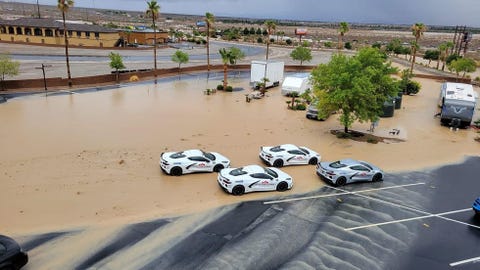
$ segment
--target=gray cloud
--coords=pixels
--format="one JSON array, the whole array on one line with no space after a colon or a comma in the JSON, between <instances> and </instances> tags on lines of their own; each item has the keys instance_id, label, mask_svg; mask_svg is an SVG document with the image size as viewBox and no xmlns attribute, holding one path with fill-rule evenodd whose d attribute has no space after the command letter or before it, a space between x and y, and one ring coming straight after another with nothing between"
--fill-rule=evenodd
<instances>
[{"instance_id":1,"label":"gray cloud","mask_svg":"<svg viewBox=\"0 0 480 270\"><path fill-rule=\"evenodd\" d=\"M463 25L480 27L480 21L477 16L480 12L480 4L478 0L406 0L400 1L380 0L265 0L158 0L162 13L173 13L203 15L206 11L218 16L289 19L299 20L332 21L336 22L341 21L371 23L410 24L417 22L433 25ZM146 0L76 0L75 5L81 7L89 7L143 11L146 7ZM57 0L39 0L41 4L57 5ZM17 2L37 3L36 0L22 0Z\"/></svg>"}]
</instances>

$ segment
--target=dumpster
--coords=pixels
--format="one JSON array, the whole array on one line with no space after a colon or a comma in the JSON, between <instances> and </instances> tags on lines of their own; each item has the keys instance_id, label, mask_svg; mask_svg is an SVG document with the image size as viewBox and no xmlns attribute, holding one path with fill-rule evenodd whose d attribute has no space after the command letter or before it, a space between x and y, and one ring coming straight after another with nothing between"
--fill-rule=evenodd
<instances>
[{"instance_id":1,"label":"dumpster","mask_svg":"<svg viewBox=\"0 0 480 270\"><path fill-rule=\"evenodd\" d=\"M393 117L395 108L395 99L393 98L384 102L382 110L382 115L381 113L380 117Z\"/></svg>"},{"instance_id":2,"label":"dumpster","mask_svg":"<svg viewBox=\"0 0 480 270\"><path fill-rule=\"evenodd\" d=\"M399 92L397 96L395 98L395 109L401 109L402 99L403 93L401 92Z\"/></svg>"}]
</instances>

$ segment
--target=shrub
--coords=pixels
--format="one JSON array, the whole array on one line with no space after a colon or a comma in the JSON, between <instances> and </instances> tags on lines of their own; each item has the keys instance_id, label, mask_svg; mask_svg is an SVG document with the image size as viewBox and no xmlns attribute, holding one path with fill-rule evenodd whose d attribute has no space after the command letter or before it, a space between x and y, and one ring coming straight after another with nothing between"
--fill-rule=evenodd
<instances>
[{"instance_id":1,"label":"shrub","mask_svg":"<svg viewBox=\"0 0 480 270\"><path fill-rule=\"evenodd\" d=\"M276 40L272 38L268 41L270 41L270 43L274 43L275 41Z\"/></svg>"},{"instance_id":2,"label":"shrub","mask_svg":"<svg viewBox=\"0 0 480 270\"><path fill-rule=\"evenodd\" d=\"M413 94L417 94L421 88L421 84L415 81L409 81L408 83L407 81L404 91L404 93L409 94L407 95Z\"/></svg>"},{"instance_id":3,"label":"shrub","mask_svg":"<svg viewBox=\"0 0 480 270\"><path fill-rule=\"evenodd\" d=\"M257 43L263 43L263 39L260 37L257 38Z\"/></svg>"},{"instance_id":4,"label":"shrub","mask_svg":"<svg viewBox=\"0 0 480 270\"><path fill-rule=\"evenodd\" d=\"M325 41L327 42L324 42L324 46L327 48L332 48L333 44L333 43L329 41Z\"/></svg>"},{"instance_id":5,"label":"shrub","mask_svg":"<svg viewBox=\"0 0 480 270\"><path fill-rule=\"evenodd\" d=\"M224 85L220 84L219 85L218 84L216 88L218 89L216 90L223 90L223 86Z\"/></svg>"},{"instance_id":6,"label":"shrub","mask_svg":"<svg viewBox=\"0 0 480 270\"><path fill-rule=\"evenodd\" d=\"M295 110L306 110L306 104L304 103L300 103L295 106Z\"/></svg>"},{"instance_id":7,"label":"shrub","mask_svg":"<svg viewBox=\"0 0 480 270\"><path fill-rule=\"evenodd\" d=\"M352 46L350 42L346 42L344 46L345 48L346 49L351 50L352 48Z\"/></svg>"},{"instance_id":8,"label":"shrub","mask_svg":"<svg viewBox=\"0 0 480 270\"><path fill-rule=\"evenodd\" d=\"M233 92L233 87L231 86L227 86L226 89L227 92Z\"/></svg>"},{"instance_id":9,"label":"shrub","mask_svg":"<svg viewBox=\"0 0 480 270\"><path fill-rule=\"evenodd\" d=\"M367 141L368 143L377 144L378 142L378 140L374 138L368 138Z\"/></svg>"},{"instance_id":10,"label":"shrub","mask_svg":"<svg viewBox=\"0 0 480 270\"><path fill-rule=\"evenodd\" d=\"M292 40L291 39L287 39L286 42L287 45L291 45L292 44Z\"/></svg>"}]
</instances>

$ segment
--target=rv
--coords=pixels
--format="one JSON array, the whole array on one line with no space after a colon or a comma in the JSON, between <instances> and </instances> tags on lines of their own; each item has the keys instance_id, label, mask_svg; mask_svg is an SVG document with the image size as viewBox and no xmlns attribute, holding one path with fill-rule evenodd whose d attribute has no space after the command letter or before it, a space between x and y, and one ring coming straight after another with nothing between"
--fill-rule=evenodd
<instances>
[{"instance_id":1,"label":"rv","mask_svg":"<svg viewBox=\"0 0 480 270\"><path fill-rule=\"evenodd\" d=\"M477 100L477 94L473 89L472 85L460 83L447 82L442 84L438 101L438 105L441 109L439 114L441 119L441 124L455 127L465 127L470 125L474 114Z\"/></svg>"},{"instance_id":2,"label":"rv","mask_svg":"<svg viewBox=\"0 0 480 270\"><path fill-rule=\"evenodd\" d=\"M278 86L282 80L284 75L284 62L280 61L267 61L251 61L251 78L250 82L254 89L258 89L259 84L263 83L263 78L267 78L269 80L265 84L266 88Z\"/></svg>"},{"instance_id":3,"label":"rv","mask_svg":"<svg viewBox=\"0 0 480 270\"><path fill-rule=\"evenodd\" d=\"M283 95L288 95L294 92L295 92L300 95L304 93L306 90L311 88L310 79L310 77L309 73L298 73L290 76L286 76L282 84L281 93Z\"/></svg>"}]
</instances>

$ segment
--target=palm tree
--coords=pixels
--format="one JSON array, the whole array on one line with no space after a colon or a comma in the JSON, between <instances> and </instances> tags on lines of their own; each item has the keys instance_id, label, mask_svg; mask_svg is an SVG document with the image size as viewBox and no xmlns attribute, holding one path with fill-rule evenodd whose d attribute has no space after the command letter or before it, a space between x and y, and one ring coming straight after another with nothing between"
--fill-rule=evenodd
<instances>
[{"instance_id":1,"label":"palm tree","mask_svg":"<svg viewBox=\"0 0 480 270\"><path fill-rule=\"evenodd\" d=\"M266 56L266 60L268 60L269 51L270 39L270 35L275 31L276 27L276 25L274 21L268 20L264 22L264 23L267 28L267 40L266 45L267 43Z\"/></svg>"},{"instance_id":2,"label":"palm tree","mask_svg":"<svg viewBox=\"0 0 480 270\"><path fill-rule=\"evenodd\" d=\"M152 0L149 2L147 2L147 7L148 5L146 12L147 17L153 18L152 19L152 25L154 32L154 39L153 43L154 49L154 68L155 78L157 75L156 71L157 71L156 42L156 27L155 22L159 15L160 10L160 6L158 4L156 0Z\"/></svg>"},{"instance_id":3,"label":"palm tree","mask_svg":"<svg viewBox=\"0 0 480 270\"><path fill-rule=\"evenodd\" d=\"M342 48L343 42L343 38L345 34L349 31L349 26L347 22L340 22L338 32L339 32L338 45L338 50L341 50Z\"/></svg>"},{"instance_id":4,"label":"palm tree","mask_svg":"<svg viewBox=\"0 0 480 270\"><path fill-rule=\"evenodd\" d=\"M225 91L228 85L227 79L228 67L229 64L232 65L236 64L237 61L243 59L245 56L244 52L239 49L240 48L234 47L232 47L228 49L223 48L219 50L222 60L224 72L223 89Z\"/></svg>"},{"instance_id":5,"label":"palm tree","mask_svg":"<svg viewBox=\"0 0 480 270\"><path fill-rule=\"evenodd\" d=\"M69 61L68 44L68 33L66 25L66 17L65 15L68 11L70 7L73 7L75 1L71 0L58 0L57 8L62 12L63 25L63 29L65 48L65 52L67 69L68 83L69 86L72 86L72 81L70 67Z\"/></svg>"},{"instance_id":6,"label":"palm tree","mask_svg":"<svg viewBox=\"0 0 480 270\"><path fill-rule=\"evenodd\" d=\"M210 71L210 61L209 57L210 57L209 49L209 45L210 29L213 25L215 19L213 14L208 12L207 12L205 16L205 20L207 28L207 34L206 32L207 40L206 46L207 52L207 70Z\"/></svg>"},{"instance_id":7,"label":"palm tree","mask_svg":"<svg viewBox=\"0 0 480 270\"><path fill-rule=\"evenodd\" d=\"M413 34L415 38L415 40L414 47L412 44L412 61L410 71L410 73L413 73L413 67L415 62L417 47L419 47L418 45L418 41L423 34L427 29L427 27L422 23L415 23L411 28Z\"/></svg>"}]
</instances>

